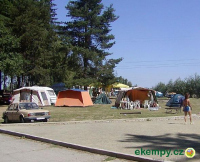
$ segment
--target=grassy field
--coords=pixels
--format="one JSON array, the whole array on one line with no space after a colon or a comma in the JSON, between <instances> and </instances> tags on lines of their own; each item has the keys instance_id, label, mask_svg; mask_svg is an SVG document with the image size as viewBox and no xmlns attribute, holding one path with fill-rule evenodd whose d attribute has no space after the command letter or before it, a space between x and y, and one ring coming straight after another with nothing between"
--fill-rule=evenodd
<instances>
[{"instance_id":1,"label":"grassy field","mask_svg":"<svg viewBox=\"0 0 200 162\"><path fill-rule=\"evenodd\" d=\"M100 104L89 107L53 107L55 106L44 107L44 109L48 109L51 113L51 117L50 121L53 122L75 121L92 120L96 120L117 119L121 119L142 118L158 117L175 116L183 116L183 112L182 111L177 113L178 114L166 113L165 107L166 108L165 104L169 100L166 98L162 98L158 99L159 106L162 107L157 111L150 111L146 109L125 110L115 109L111 109L111 106L114 105L115 101L116 100L112 99L112 104L105 104L107 105ZM192 113L193 114L199 114L200 112L200 99L196 99L192 98L190 100L193 108ZM7 107L7 105L0 105L0 115ZM130 113L132 112L141 112L141 114L119 114L122 113ZM0 122L3 122L3 119L1 117Z\"/></svg>"}]
</instances>

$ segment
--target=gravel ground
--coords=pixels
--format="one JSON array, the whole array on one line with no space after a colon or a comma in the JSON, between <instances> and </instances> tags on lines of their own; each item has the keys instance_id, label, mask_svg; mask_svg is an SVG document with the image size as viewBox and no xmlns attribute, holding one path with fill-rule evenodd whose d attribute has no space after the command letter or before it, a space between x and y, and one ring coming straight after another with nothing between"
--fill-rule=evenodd
<instances>
[{"instance_id":1,"label":"gravel ground","mask_svg":"<svg viewBox=\"0 0 200 162\"><path fill-rule=\"evenodd\" d=\"M0 153L1 161L6 162L56 162L104 162L110 159L113 162L129 162L126 160L118 159L96 154L94 154L86 152L57 146L34 141L33 140L29 140L25 138L16 137L2 134L0 134L0 144L1 142Z\"/></svg>"},{"instance_id":2,"label":"gravel ground","mask_svg":"<svg viewBox=\"0 0 200 162\"><path fill-rule=\"evenodd\" d=\"M32 135L56 140L80 145L95 148L108 150L131 155L137 155L142 156L147 158L151 158L159 160L172 161L199 161L200 155L200 133L199 129L200 125L200 116L196 115L193 115L193 120L194 124L192 125L189 124L189 118L187 125L184 124L183 117L158 118L117 120L95 121L68 122L58 123L36 123L14 124L1 124L0 129L13 131ZM196 150L196 154L194 158L188 159L184 154L185 149L191 147ZM159 154L153 155L150 153L145 154L146 150L150 151L155 150L163 151L163 155ZM174 150L176 151L175 154L182 154L180 155L174 155ZM170 154L166 153L171 150Z\"/></svg>"}]
</instances>

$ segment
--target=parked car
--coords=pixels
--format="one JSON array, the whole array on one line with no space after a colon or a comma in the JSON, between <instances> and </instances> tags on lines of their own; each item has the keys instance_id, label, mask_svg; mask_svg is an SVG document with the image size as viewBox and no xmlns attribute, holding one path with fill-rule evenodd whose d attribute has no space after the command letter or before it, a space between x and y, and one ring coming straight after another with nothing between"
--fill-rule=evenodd
<instances>
[{"instance_id":1,"label":"parked car","mask_svg":"<svg viewBox=\"0 0 200 162\"><path fill-rule=\"evenodd\" d=\"M1 94L0 97L0 103L3 104L10 104L12 100L12 96L9 94Z\"/></svg>"},{"instance_id":2,"label":"parked car","mask_svg":"<svg viewBox=\"0 0 200 162\"><path fill-rule=\"evenodd\" d=\"M40 121L47 122L49 120L50 116L50 112L39 107L36 103L32 102L21 102L19 103L14 103L10 104L5 112L3 112L3 114L2 118L4 119L4 123L15 122L22 122L20 123L29 122Z\"/></svg>"}]
</instances>

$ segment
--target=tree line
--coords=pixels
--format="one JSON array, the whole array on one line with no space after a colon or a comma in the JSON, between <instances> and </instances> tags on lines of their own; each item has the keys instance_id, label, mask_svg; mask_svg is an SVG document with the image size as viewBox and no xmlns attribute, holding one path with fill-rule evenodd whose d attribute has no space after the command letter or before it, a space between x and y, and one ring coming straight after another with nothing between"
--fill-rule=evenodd
<instances>
[{"instance_id":1,"label":"tree line","mask_svg":"<svg viewBox=\"0 0 200 162\"><path fill-rule=\"evenodd\" d=\"M123 58L113 59L107 59L112 54L108 51L115 43L113 34L111 34L111 23L117 20L119 17L114 14L115 11L112 5L105 7L101 2L101 0L78 0L70 1L66 4L67 16L71 20L64 22L59 22L56 18L56 6L52 0L0 0L0 79L4 84L4 88L7 86L6 82L11 83L11 88L18 88L24 86L40 85L49 86L54 83L63 82L69 88L75 85L87 86L92 83L101 83L106 86L115 82L121 80L131 86L131 82L124 78L115 76L114 72L114 68L121 62Z\"/></svg>"},{"instance_id":2,"label":"tree line","mask_svg":"<svg viewBox=\"0 0 200 162\"><path fill-rule=\"evenodd\" d=\"M193 75L195 76L191 76L187 78L181 80L180 78L179 78L174 81L170 80L167 84L161 82L159 83L154 87L152 88L163 93L164 94L168 93L169 92L173 92L184 95L185 93L189 93L191 97L200 97L200 76L197 74Z\"/></svg>"}]
</instances>

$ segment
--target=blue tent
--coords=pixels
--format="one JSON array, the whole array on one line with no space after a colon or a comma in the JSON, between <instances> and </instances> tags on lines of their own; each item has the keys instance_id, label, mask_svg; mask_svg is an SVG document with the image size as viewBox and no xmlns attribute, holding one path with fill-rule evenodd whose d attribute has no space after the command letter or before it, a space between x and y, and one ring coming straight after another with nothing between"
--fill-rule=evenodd
<instances>
[{"instance_id":1,"label":"blue tent","mask_svg":"<svg viewBox=\"0 0 200 162\"><path fill-rule=\"evenodd\" d=\"M50 87L55 91L55 92L57 95L59 91L63 91L67 89L68 88L66 88L64 83L58 83L54 84Z\"/></svg>"},{"instance_id":2,"label":"blue tent","mask_svg":"<svg viewBox=\"0 0 200 162\"><path fill-rule=\"evenodd\" d=\"M183 95L179 94L175 94L166 104L166 106L171 107L181 107L182 103L185 98Z\"/></svg>"},{"instance_id":3,"label":"blue tent","mask_svg":"<svg viewBox=\"0 0 200 162\"><path fill-rule=\"evenodd\" d=\"M156 97L163 97L163 93L162 93L158 91L156 91Z\"/></svg>"}]
</instances>

